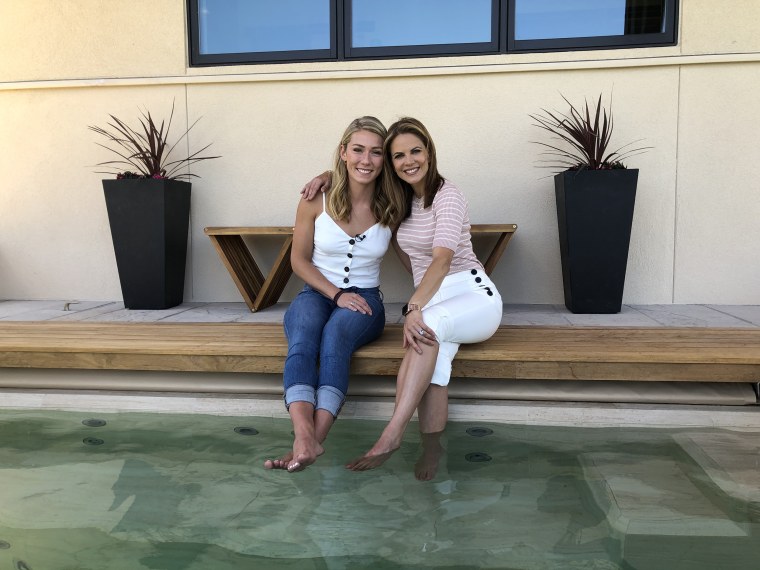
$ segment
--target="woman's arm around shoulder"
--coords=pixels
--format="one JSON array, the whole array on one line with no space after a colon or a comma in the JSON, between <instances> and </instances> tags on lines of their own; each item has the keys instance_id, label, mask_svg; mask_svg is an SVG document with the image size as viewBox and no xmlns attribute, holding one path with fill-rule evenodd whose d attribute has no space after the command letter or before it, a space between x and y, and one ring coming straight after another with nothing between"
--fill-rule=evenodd
<instances>
[{"instance_id":1,"label":"woman's arm around shoulder","mask_svg":"<svg viewBox=\"0 0 760 570\"><path fill-rule=\"evenodd\" d=\"M312 200L317 194L326 192L331 188L332 178L332 171L328 170L310 180L305 185L301 191L302 198L305 200Z\"/></svg>"}]
</instances>

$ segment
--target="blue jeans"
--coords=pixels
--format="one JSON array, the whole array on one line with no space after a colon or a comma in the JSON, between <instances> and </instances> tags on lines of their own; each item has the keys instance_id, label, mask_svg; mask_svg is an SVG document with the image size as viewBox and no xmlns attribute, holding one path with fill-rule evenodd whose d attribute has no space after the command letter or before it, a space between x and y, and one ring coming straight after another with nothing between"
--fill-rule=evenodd
<instances>
[{"instance_id":1,"label":"blue jeans","mask_svg":"<svg viewBox=\"0 0 760 570\"><path fill-rule=\"evenodd\" d=\"M372 315L366 315L347 309L338 307L336 303L307 285L292 302L284 317L284 328L288 343L288 353L284 370L285 403L288 408L292 402L301 401L312 403L316 409L325 409L336 418L344 402L348 387L350 362L351 356L356 349L378 338L382 332L385 324L385 313L379 288L364 289L353 287L346 289L362 296L372 309Z\"/></svg>"}]
</instances>

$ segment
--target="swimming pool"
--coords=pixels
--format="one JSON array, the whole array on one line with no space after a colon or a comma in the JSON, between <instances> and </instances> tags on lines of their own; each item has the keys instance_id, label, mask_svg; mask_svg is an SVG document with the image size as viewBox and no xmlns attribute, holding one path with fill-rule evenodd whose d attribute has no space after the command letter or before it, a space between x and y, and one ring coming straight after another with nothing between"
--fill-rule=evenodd
<instances>
[{"instance_id":1,"label":"swimming pool","mask_svg":"<svg viewBox=\"0 0 760 570\"><path fill-rule=\"evenodd\" d=\"M663 429L541 427L478 422L451 422L440 443L424 447L413 423L400 450L379 470L357 473L343 469L344 462L366 451L384 424L370 420L339 420L328 438L325 455L306 471L293 474L262 469L264 459L280 455L292 442L288 419L171 414L54 412L1 410L0 419L0 567L21 570L58 569L188 569L221 570L245 568L381 568L624 569L703 570L757 568L760 551L760 448L757 433L703 428ZM435 462L439 466L432 482L417 481L414 471L431 470Z\"/></svg>"}]
</instances>

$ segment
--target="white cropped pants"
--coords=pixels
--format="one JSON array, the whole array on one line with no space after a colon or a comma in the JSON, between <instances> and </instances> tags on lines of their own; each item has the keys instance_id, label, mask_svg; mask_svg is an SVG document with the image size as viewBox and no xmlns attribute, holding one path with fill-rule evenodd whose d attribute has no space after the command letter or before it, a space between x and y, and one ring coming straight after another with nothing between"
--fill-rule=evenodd
<instances>
[{"instance_id":1,"label":"white cropped pants","mask_svg":"<svg viewBox=\"0 0 760 570\"><path fill-rule=\"evenodd\" d=\"M440 347L432 380L432 385L447 386L451 377L452 362L461 344L482 342L492 336L501 322L503 310L502 299L494 284L481 268L459 272L445 277L439 289L429 302L421 309L424 323L435 332Z\"/></svg>"}]
</instances>

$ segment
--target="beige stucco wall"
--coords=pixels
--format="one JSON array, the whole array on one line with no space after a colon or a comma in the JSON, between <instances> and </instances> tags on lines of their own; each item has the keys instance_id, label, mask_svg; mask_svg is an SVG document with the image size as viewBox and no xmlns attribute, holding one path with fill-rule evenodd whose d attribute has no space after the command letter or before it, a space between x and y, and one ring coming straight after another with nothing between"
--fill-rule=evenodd
<instances>
[{"instance_id":1,"label":"beige stucco wall","mask_svg":"<svg viewBox=\"0 0 760 570\"><path fill-rule=\"evenodd\" d=\"M683 1L680 45L664 48L512 55L466 58L195 68L186 67L185 1L11 0L0 4L0 279L0 299L119 299L120 293L100 183L91 165L108 158L86 125L104 123L109 113L129 119L143 106L159 117L175 103L176 131L202 115L189 140L190 149L213 142L212 151L223 158L196 166L201 179L194 181L186 301L238 301L240 297L202 231L207 225L285 225L292 222L302 183L331 164L333 146L348 120L371 112L387 123L406 113L423 119L435 137L442 172L461 186L469 198L473 222L514 222L521 226L494 276L509 303L561 303L562 292L552 180L534 166L540 150L527 142L541 137L527 116L543 107L562 108L559 91L574 101L613 91L618 145L640 138L654 149L628 162L641 170L625 297L627 303L673 303L760 304L760 271L754 252L758 237L758 188L748 168L757 162L760 113L751 102L760 85L760 43L752 22L760 21L760 4L750 0L736 0L730 13L718 13L708 0ZM384 265L384 287L388 300L403 300L410 290L392 253ZM256 254L269 261L277 249L274 240L259 247ZM286 291L286 299L298 289L295 279Z\"/></svg>"},{"instance_id":2,"label":"beige stucco wall","mask_svg":"<svg viewBox=\"0 0 760 570\"><path fill-rule=\"evenodd\" d=\"M677 302L715 303L715 299L727 302L760 304L760 257L758 251L760 240L760 183L754 173L755 165L760 164L760 118L755 95L760 85L760 64L736 64L719 66L690 66L681 73L680 138L679 144L674 297Z\"/></svg>"},{"instance_id":3,"label":"beige stucco wall","mask_svg":"<svg viewBox=\"0 0 760 570\"><path fill-rule=\"evenodd\" d=\"M87 78L157 77L177 75L184 75L186 67L186 35L184 23L185 9L183 0L3 0L0 7L0 81L24 81Z\"/></svg>"}]
</instances>

